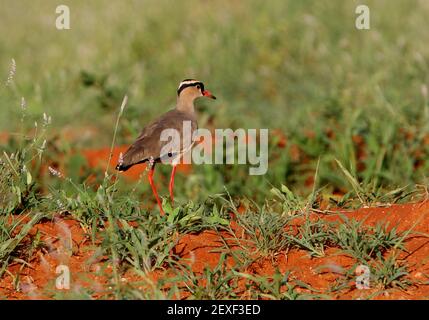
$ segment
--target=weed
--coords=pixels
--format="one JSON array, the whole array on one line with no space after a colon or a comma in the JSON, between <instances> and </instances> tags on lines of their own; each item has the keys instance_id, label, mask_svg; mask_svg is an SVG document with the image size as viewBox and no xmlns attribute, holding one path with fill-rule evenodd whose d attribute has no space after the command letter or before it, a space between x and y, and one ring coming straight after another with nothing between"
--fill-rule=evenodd
<instances>
[{"instance_id":1,"label":"weed","mask_svg":"<svg viewBox=\"0 0 429 320\"><path fill-rule=\"evenodd\" d=\"M176 279L179 283L183 283L186 292L189 292L190 296L187 298L198 299L233 299L237 298L237 285L238 278L233 271L228 269L226 262L226 254L221 254L217 265L212 269L208 267L205 267L201 275L195 273L189 265L178 265L178 269L180 274Z\"/></svg>"},{"instance_id":2,"label":"weed","mask_svg":"<svg viewBox=\"0 0 429 320\"><path fill-rule=\"evenodd\" d=\"M299 225L297 232L289 232L288 237L291 245L300 249L303 249L309 252L311 256L316 257L322 257L326 254L324 253L325 247L333 246L334 243L330 233L330 226L326 222L322 220L312 221L310 219L306 219L303 224Z\"/></svg>"},{"instance_id":3,"label":"weed","mask_svg":"<svg viewBox=\"0 0 429 320\"><path fill-rule=\"evenodd\" d=\"M383 289L395 288L399 288L404 290L412 284L412 283L408 277L408 270L407 266L403 263L398 262L396 255L390 254L386 259L381 253L377 253L376 259L374 260L374 264L371 270L372 272L371 274L375 282Z\"/></svg>"},{"instance_id":4,"label":"weed","mask_svg":"<svg viewBox=\"0 0 429 320\"><path fill-rule=\"evenodd\" d=\"M277 300L297 300L320 299L330 299L330 297L326 295L318 293L316 290L307 284L301 281L290 281L290 271L283 274L277 269L272 277L260 276L255 276L243 273L236 273L237 275L246 280L246 288L251 294L251 299L261 299L259 298Z\"/></svg>"},{"instance_id":5,"label":"weed","mask_svg":"<svg viewBox=\"0 0 429 320\"><path fill-rule=\"evenodd\" d=\"M365 261L378 255L384 253L388 250L393 248L400 249L404 249L404 237L397 232L395 228L391 228L390 231L387 231L388 226L381 223L379 223L374 227L365 226L364 221L348 220L345 217L343 223L339 223L332 236L334 241L344 252L361 261Z\"/></svg>"},{"instance_id":6,"label":"weed","mask_svg":"<svg viewBox=\"0 0 429 320\"><path fill-rule=\"evenodd\" d=\"M286 229L291 219L289 216L268 212L266 208L262 207L259 211L250 211L236 215L237 225L245 232L245 242L248 242L246 246L251 246L255 248L258 255L263 257L272 256L280 252L288 249L290 245L290 240L286 233Z\"/></svg>"}]
</instances>

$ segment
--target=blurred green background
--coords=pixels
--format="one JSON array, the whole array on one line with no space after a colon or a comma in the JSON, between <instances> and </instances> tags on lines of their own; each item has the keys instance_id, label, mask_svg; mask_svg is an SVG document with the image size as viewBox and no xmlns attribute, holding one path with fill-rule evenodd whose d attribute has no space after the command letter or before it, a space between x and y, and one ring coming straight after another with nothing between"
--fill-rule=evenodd
<instances>
[{"instance_id":1,"label":"blurred green background","mask_svg":"<svg viewBox=\"0 0 429 320\"><path fill-rule=\"evenodd\" d=\"M61 2L48 0L24 1L0 1L0 132L17 133L22 125L21 97L26 99L27 111L24 123L29 131L45 112L53 118L48 134L58 153L75 160L64 160L70 168L81 162L72 150L110 146L115 121L123 95L129 94L129 103L120 122L118 144L130 143L149 120L174 106L178 82L185 78L199 78L218 98L217 102L198 101L200 127L279 129L282 134L270 134L270 166L267 176L249 178L246 166L198 166L183 186L182 195L197 199L228 189L234 195L247 195L263 200L272 186L284 184L304 195L313 187L313 178L319 157L319 185L329 194L351 189L350 183L334 159L339 160L366 192L378 194L379 190L393 190L398 187L425 183L429 150L429 110L427 88L429 84L429 35L428 31L429 0L387 0L365 1L371 12L371 30L355 29L355 9L362 1L327 0L213 1L77 1ZM58 31L55 27L55 7L60 4L69 5L71 13L71 30ZM11 84L5 87L12 59L16 60L16 73ZM74 180L83 181L88 173L75 169ZM287 136L286 147L279 147L278 139ZM4 147L13 150L13 143L9 141Z\"/></svg>"}]
</instances>

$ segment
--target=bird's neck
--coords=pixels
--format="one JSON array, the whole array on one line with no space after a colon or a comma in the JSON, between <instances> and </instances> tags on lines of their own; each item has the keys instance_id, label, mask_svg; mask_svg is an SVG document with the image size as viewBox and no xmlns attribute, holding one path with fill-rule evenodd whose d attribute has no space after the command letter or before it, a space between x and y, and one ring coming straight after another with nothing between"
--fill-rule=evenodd
<instances>
[{"instance_id":1,"label":"bird's neck","mask_svg":"<svg viewBox=\"0 0 429 320\"><path fill-rule=\"evenodd\" d=\"M189 113L193 114L195 111L194 104L194 100L186 99L182 99L178 98L177 101L176 105L176 109L180 111Z\"/></svg>"}]
</instances>

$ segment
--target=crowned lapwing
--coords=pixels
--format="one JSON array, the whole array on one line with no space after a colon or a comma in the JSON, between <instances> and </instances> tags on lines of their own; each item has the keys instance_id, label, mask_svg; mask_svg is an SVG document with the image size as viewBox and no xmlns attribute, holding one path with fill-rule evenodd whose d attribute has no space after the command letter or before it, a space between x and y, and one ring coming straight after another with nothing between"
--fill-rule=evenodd
<instances>
[{"instance_id":1,"label":"crowned lapwing","mask_svg":"<svg viewBox=\"0 0 429 320\"><path fill-rule=\"evenodd\" d=\"M191 124L191 135L198 128L194 106L195 99L202 97L208 97L215 100L217 98L205 89L203 83L194 79L185 79L178 86L176 108L165 113L145 127L136 140L120 158L116 169L120 171L125 171L135 165L147 162L149 167L148 179L162 215L164 212L153 180L153 176L156 163L160 162L165 163L171 163L172 169L169 186L169 190L171 201L174 202L174 197L173 192L176 167L184 153L190 150L194 142L192 137L183 136L190 133L183 131L185 121ZM163 131L169 129L178 130L182 143L174 145L173 150L169 150L166 154L162 154L165 149L164 147L168 141L164 141L160 138Z\"/></svg>"}]
</instances>

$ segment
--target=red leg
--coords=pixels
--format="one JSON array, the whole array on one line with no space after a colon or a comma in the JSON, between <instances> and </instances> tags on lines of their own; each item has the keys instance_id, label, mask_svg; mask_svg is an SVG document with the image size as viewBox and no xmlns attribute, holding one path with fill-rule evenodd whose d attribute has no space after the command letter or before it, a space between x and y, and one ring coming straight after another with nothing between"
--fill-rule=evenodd
<instances>
[{"instance_id":1,"label":"red leg","mask_svg":"<svg viewBox=\"0 0 429 320\"><path fill-rule=\"evenodd\" d=\"M153 165L150 170L148 175L149 181L150 184L154 195L155 195L158 205L159 206L161 215L164 215L164 213L161 202L156 189L153 179L154 170L155 166Z\"/></svg>"},{"instance_id":2,"label":"red leg","mask_svg":"<svg viewBox=\"0 0 429 320\"><path fill-rule=\"evenodd\" d=\"M171 202L174 203L174 196L173 192L174 184L174 180L176 169L176 165L173 165L172 171L171 174L169 186L169 190L170 194Z\"/></svg>"}]
</instances>

